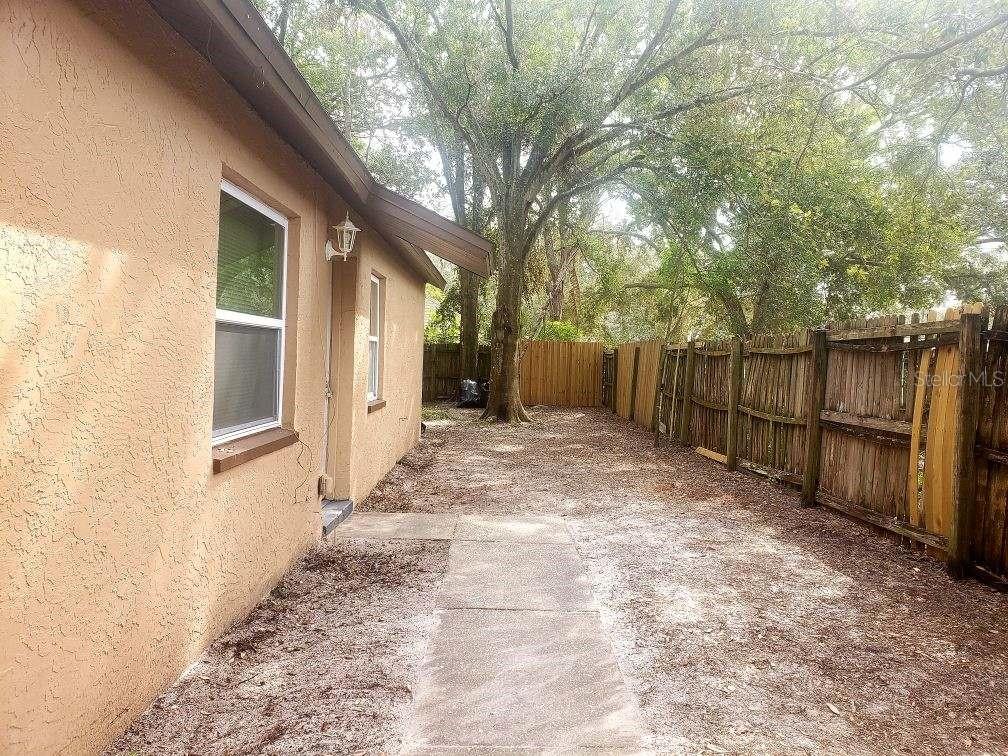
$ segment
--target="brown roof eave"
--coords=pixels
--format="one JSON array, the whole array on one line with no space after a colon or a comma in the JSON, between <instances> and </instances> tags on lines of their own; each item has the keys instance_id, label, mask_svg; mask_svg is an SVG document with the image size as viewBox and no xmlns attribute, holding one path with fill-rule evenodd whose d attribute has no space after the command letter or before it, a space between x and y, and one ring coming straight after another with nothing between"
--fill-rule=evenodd
<instances>
[{"instance_id":1,"label":"brown roof eave","mask_svg":"<svg viewBox=\"0 0 1008 756\"><path fill-rule=\"evenodd\" d=\"M431 283L444 286L443 278L423 252L416 250L426 261L426 265L418 260L408 245L416 245L480 275L489 275L489 241L378 184L329 116L315 94L253 6L246 0L149 0L156 11L246 99L258 115L314 167L353 208L373 224L385 238L400 237L405 244L390 244L396 251L407 256L407 262L427 272L423 273Z\"/></svg>"},{"instance_id":2,"label":"brown roof eave","mask_svg":"<svg viewBox=\"0 0 1008 756\"><path fill-rule=\"evenodd\" d=\"M395 229L395 233L414 244L484 278L489 275L490 242L462 226L384 187L377 185L368 204L374 222L386 224Z\"/></svg>"},{"instance_id":3,"label":"brown roof eave","mask_svg":"<svg viewBox=\"0 0 1008 756\"><path fill-rule=\"evenodd\" d=\"M404 261L410 267L427 282L439 289L444 290L447 284L441 273L423 250L402 239L393 238L390 244Z\"/></svg>"}]
</instances>

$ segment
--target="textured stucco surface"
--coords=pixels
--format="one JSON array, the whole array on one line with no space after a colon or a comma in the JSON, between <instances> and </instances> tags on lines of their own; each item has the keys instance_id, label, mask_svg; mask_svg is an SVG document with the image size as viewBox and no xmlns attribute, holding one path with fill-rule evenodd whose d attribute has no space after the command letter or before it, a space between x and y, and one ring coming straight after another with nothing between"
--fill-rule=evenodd
<instances>
[{"instance_id":1,"label":"textured stucco surface","mask_svg":"<svg viewBox=\"0 0 1008 756\"><path fill-rule=\"evenodd\" d=\"M366 403L359 398L367 395L367 360L354 360L354 439L349 448L351 455L351 490L348 496L356 502L362 501L376 484L419 438L421 408L424 290L422 286L410 285L404 268L387 255L381 255L373 240L363 240L358 266L359 274L356 300L360 314L356 321L355 344L362 344L366 355L369 326L369 301L372 270L384 277L386 294L383 333L383 377L381 394L387 405L369 414Z\"/></svg>"},{"instance_id":2,"label":"textured stucco surface","mask_svg":"<svg viewBox=\"0 0 1008 756\"><path fill-rule=\"evenodd\" d=\"M359 261L332 267L320 257L326 226L342 219L342 203L143 2L0 1L0 320L0 723L0 753L89 753L102 749L213 639L256 604L319 533L317 478L322 468L324 355L330 296L334 296L332 406L328 463L333 495L360 499L414 442L419 429L423 285L365 229ZM291 217L284 425L299 431L301 442L214 477L210 446L218 192L222 175L242 184ZM385 408L369 415L365 409L367 284L372 268L388 277Z\"/></svg>"}]
</instances>

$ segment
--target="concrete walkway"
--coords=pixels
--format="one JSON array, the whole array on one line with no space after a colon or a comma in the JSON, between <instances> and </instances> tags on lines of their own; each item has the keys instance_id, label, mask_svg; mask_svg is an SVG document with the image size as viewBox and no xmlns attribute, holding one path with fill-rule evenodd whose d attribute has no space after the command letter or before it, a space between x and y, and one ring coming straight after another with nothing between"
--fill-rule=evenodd
<instances>
[{"instance_id":1,"label":"concrete walkway","mask_svg":"<svg viewBox=\"0 0 1008 756\"><path fill-rule=\"evenodd\" d=\"M430 539L451 539L449 566L437 604L435 628L427 648L406 727L403 750L407 753L477 753L514 754L597 750L609 753L638 753L642 747L642 732L636 711L599 620L590 584L563 520L553 517L503 517L359 513L337 529L335 537Z\"/></svg>"}]
</instances>

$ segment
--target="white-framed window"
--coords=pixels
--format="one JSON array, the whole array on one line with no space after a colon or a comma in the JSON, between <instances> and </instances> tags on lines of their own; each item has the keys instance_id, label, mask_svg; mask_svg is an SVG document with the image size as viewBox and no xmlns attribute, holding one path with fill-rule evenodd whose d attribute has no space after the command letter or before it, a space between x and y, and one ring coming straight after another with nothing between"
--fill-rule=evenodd
<instances>
[{"instance_id":1,"label":"white-framed window","mask_svg":"<svg viewBox=\"0 0 1008 756\"><path fill-rule=\"evenodd\" d=\"M381 371L382 367L381 352L382 328L384 305L384 280L373 273L370 278L370 324L368 340L368 378L367 401L372 402L378 400L381 395L382 381Z\"/></svg>"},{"instance_id":2,"label":"white-framed window","mask_svg":"<svg viewBox=\"0 0 1008 756\"><path fill-rule=\"evenodd\" d=\"M221 184L216 301L214 394L212 443L217 444L281 425L285 330L285 299L288 223L286 217L225 179Z\"/></svg>"}]
</instances>

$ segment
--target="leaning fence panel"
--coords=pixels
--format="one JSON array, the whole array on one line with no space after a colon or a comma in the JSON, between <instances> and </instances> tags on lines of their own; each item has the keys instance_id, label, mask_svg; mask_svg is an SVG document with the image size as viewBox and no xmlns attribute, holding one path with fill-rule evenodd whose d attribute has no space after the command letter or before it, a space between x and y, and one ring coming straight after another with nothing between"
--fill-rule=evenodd
<instances>
[{"instance_id":1,"label":"leaning fence panel","mask_svg":"<svg viewBox=\"0 0 1008 756\"><path fill-rule=\"evenodd\" d=\"M665 347L664 365L659 369L663 371L655 387L656 398L655 405L658 416L657 421L654 425L656 446L678 437L682 420L682 413L687 355L688 349L684 343Z\"/></svg>"},{"instance_id":2,"label":"leaning fence panel","mask_svg":"<svg viewBox=\"0 0 1008 756\"><path fill-rule=\"evenodd\" d=\"M822 415L822 433L818 501L931 545L943 547L947 538L947 504L941 495L921 508L907 506L910 451L914 445L913 422L915 401L926 401L930 393L916 391L920 350L913 347L918 336L889 336L883 329L904 325L902 318L887 318L841 326L830 332L825 400ZM936 445L928 456L936 475L945 473L945 460ZM952 363L942 354L942 365L951 369ZM934 431L934 441L945 440ZM922 423L925 412L917 414Z\"/></svg>"},{"instance_id":3,"label":"leaning fence panel","mask_svg":"<svg viewBox=\"0 0 1008 756\"><path fill-rule=\"evenodd\" d=\"M690 393L688 400L691 405L689 433L690 443L717 458L724 456L727 449L726 438L728 422L729 381L731 366L731 343L727 341L713 341L698 344L695 351L695 369L692 385L686 387Z\"/></svg>"},{"instance_id":4,"label":"leaning fence panel","mask_svg":"<svg viewBox=\"0 0 1008 756\"><path fill-rule=\"evenodd\" d=\"M807 411L809 402L811 349L809 332L779 336L757 336L747 344L744 353L739 411L739 456L741 465L774 477L797 483L801 481L805 466Z\"/></svg>"},{"instance_id":5,"label":"leaning fence panel","mask_svg":"<svg viewBox=\"0 0 1008 756\"><path fill-rule=\"evenodd\" d=\"M971 554L980 570L1008 579L1008 384L1008 308L993 311L982 340L982 379L980 383L979 418L976 447L976 479L974 527Z\"/></svg>"}]
</instances>

